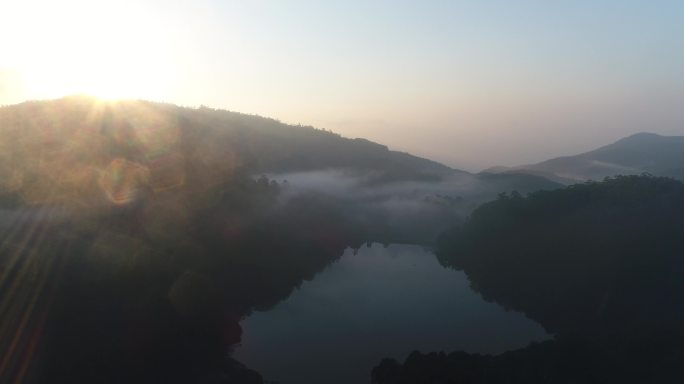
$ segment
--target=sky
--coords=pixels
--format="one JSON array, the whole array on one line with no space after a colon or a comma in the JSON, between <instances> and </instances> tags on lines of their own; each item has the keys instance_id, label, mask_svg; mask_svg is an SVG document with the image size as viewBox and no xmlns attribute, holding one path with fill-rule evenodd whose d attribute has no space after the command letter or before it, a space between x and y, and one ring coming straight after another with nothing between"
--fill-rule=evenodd
<instances>
[{"instance_id":1,"label":"sky","mask_svg":"<svg viewBox=\"0 0 684 384\"><path fill-rule=\"evenodd\" d=\"M348 137L364 137L396 149L431 158L457 168L474 171L497 165L518 165L586 151L634 133L646 131L670 135L684 135L684 2L677 0L473 0L469 1L299 0L184 1L174 0L0 0L0 104L12 104L31 99L48 99L81 92L106 98L140 98L191 106L203 105L275 118L287 123L311 125L331 130Z\"/></svg>"}]
</instances>

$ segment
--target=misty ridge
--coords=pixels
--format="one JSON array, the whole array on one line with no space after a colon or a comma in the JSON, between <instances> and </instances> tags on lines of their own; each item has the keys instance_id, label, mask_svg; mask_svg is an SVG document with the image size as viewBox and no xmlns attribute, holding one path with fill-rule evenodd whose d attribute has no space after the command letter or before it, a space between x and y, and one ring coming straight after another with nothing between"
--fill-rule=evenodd
<instances>
[{"instance_id":1,"label":"misty ridge","mask_svg":"<svg viewBox=\"0 0 684 384\"><path fill-rule=\"evenodd\" d=\"M300 194L313 194L332 199L353 214L348 214L377 228L392 226L383 237L393 237L393 241L429 243L454 220L460 220L481 203L495 197L498 193L516 190L522 193L543 189L558 188L560 184L535 175L501 174L472 174L404 153L391 151L384 146L362 139L346 139L334 133L309 127L286 125L270 119L202 107L194 109L141 101L102 103L87 96L74 96L48 102L29 102L0 109L0 119L3 137L0 200L11 206L21 202L41 206L42 211L60 209L91 214L120 199L126 204L146 194L178 189L175 193L209 194L236 174L257 179L263 176L281 190L279 199L288 200ZM120 184L111 183L109 179L118 172L124 175ZM415 234L413 220L422 222L423 233Z\"/></svg>"},{"instance_id":2,"label":"misty ridge","mask_svg":"<svg viewBox=\"0 0 684 384\"><path fill-rule=\"evenodd\" d=\"M244 334L239 322L256 311L269 311L345 254L366 244L420 244L434 250L442 266L464 271L478 295L538 322L554 339L493 356L456 351L449 354L413 352L405 362L383 359L367 378L378 384L461 382L484 383L672 382L680 377L684 345L682 326L682 218L684 187L681 182L683 138L639 134L587 153L528 166L490 169L479 173L461 171L363 139L348 139L329 131L205 107L193 108L143 101L102 101L82 95L53 100L28 102L0 108L0 265L2 269L0 349L11 352L0 369L0 379L17 382L132 383L264 383L264 377L231 356Z\"/></svg>"},{"instance_id":3,"label":"misty ridge","mask_svg":"<svg viewBox=\"0 0 684 384\"><path fill-rule=\"evenodd\" d=\"M525 192L541 189L551 189L561 186L552 182L531 177L531 181L517 175L508 180L507 176L489 175L482 176L460 173L444 176L440 180L430 181L410 180L404 181L378 182L379 172L367 171L334 169L327 170L287 173L265 174L265 177L277 183L282 187L281 197L284 201L305 194L318 194L333 197L341 202L354 204L358 215L364 213L370 216L382 216L395 225L405 225L407 231L416 230L408 228L415 225L415 220L440 222L440 216L445 220L462 220L481 203L492 199L502 192L517 190ZM446 228L435 228L434 234L438 234ZM435 239L425 239L429 242Z\"/></svg>"},{"instance_id":4,"label":"misty ridge","mask_svg":"<svg viewBox=\"0 0 684 384\"><path fill-rule=\"evenodd\" d=\"M665 136L649 133L638 133L592 151L572 156L568 156L551 159L540 163L513 167L493 167L486 171L497 173L528 173L540 175L565 184L571 184L588 180L601 180L606 177L618 175L638 175L644 173L684 180L684 136Z\"/></svg>"}]
</instances>

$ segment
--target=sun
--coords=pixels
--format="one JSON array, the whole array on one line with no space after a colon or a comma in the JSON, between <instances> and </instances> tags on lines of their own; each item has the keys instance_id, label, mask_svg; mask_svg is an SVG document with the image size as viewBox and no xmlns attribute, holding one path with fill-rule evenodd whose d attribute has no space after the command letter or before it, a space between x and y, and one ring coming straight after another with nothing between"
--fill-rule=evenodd
<instances>
[{"instance_id":1,"label":"sun","mask_svg":"<svg viewBox=\"0 0 684 384\"><path fill-rule=\"evenodd\" d=\"M48 97L62 96L69 94L86 94L105 99L132 98L156 98L168 93L168 87L171 76L167 74L169 65L155 59L154 55L143 55L130 48L111 47L108 42L97 42L103 45L97 49L91 49L86 52L71 56L72 59L54 62L47 67L41 67L29 66L25 68L24 77L27 86L33 94L44 95Z\"/></svg>"},{"instance_id":2,"label":"sun","mask_svg":"<svg viewBox=\"0 0 684 384\"><path fill-rule=\"evenodd\" d=\"M43 98L59 97L70 94L86 94L105 99L132 98L167 99L179 77L181 58L173 48L174 35L159 20L153 13L133 3L112 2L105 6L101 3L80 1L59 2L53 9L33 15L34 28L20 36L14 46L18 58L14 65L22 77L27 93Z\"/></svg>"}]
</instances>

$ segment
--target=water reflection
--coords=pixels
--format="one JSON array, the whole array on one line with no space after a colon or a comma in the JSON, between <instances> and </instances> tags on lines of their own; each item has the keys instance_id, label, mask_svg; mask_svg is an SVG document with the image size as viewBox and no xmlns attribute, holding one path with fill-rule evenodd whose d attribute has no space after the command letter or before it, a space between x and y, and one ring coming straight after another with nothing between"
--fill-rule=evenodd
<instances>
[{"instance_id":1,"label":"water reflection","mask_svg":"<svg viewBox=\"0 0 684 384\"><path fill-rule=\"evenodd\" d=\"M261 373L265 379L283 383L361 383L370 381L370 370L384 357L390 356L402 360L415 348L423 351L452 350L486 353L496 353L524 346L531 341L548 338L542 327L518 313L505 311L500 306L485 301L470 289L467 277L461 272L442 268L432 253L416 246L393 245L386 248L376 244L369 248L363 248L355 255L349 249L340 259L318 275L313 281L306 282L287 299L268 311L255 313L242 323L244 331L242 345L234 351L236 358Z\"/></svg>"}]
</instances>

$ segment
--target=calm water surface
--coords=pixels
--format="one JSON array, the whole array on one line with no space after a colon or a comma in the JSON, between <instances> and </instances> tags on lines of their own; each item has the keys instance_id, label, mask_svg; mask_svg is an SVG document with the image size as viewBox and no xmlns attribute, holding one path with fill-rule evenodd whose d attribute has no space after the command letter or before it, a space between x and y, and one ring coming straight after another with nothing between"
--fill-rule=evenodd
<instances>
[{"instance_id":1,"label":"calm water surface","mask_svg":"<svg viewBox=\"0 0 684 384\"><path fill-rule=\"evenodd\" d=\"M386 247L376 244L369 248L361 248L355 256L350 249L337 261L308 282L304 282L288 299L266 312L256 312L242 322L244 332L241 346L236 349L234 357L263 374L264 379L286 384L337 383L341 384L370 383L370 370L384 357L394 357L402 362L413 349L425 352L463 350L471 352L497 353L527 345L530 341L548 338L542 327L518 313L505 311L502 307L485 301L470 289L467 277L461 272L443 268L432 253L418 246L394 245Z\"/></svg>"}]
</instances>

